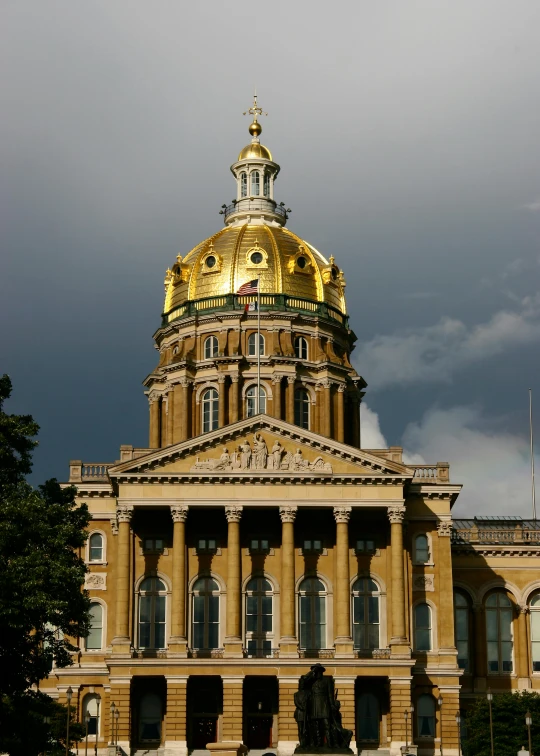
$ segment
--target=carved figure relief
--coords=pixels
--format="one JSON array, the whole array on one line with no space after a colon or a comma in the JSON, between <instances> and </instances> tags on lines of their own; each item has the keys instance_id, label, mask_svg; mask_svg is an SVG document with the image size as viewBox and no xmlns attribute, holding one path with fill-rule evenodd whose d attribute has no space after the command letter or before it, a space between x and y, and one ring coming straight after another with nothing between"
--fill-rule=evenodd
<instances>
[{"instance_id":1,"label":"carved figure relief","mask_svg":"<svg viewBox=\"0 0 540 756\"><path fill-rule=\"evenodd\" d=\"M87 573L85 576L85 583L84 588L90 590L106 590L106 574L102 573Z\"/></svg>"}]
</instances>

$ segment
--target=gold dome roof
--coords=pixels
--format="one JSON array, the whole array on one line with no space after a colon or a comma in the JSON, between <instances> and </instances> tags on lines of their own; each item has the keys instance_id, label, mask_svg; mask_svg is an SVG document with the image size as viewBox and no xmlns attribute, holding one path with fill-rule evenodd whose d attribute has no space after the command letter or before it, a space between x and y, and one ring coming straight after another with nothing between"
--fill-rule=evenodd
<instances>
[{"instance_id":1,"label":"gold dome roof","mask_svg":"<svg viewBox=\"0 0 540 756\"><path fill-rule=\"evenodd\" d=\"M344 291L345 283L342 272L335 266L332 256L328 261L311 245L287 229L276 226L247 224L228 226L196 246L183 259L179 256L172 270L168 271L165 281L166 291L164 312L167 313L186 302L210 297L236 293L242 285L254 279L260 279L260 293L284 294L316 302L324 302L346 315Z\"/></svg>"},{"instance_id":2,"label":"gold dome roof","mask_svg":"<svg viewBox=\"0 0 540 756\"><path fill-rule=\"evenodd\" d=\"M251 158L259 158L266 159L272 161L272 156L270 150L266 147L258 142L252 142L242 149L238 157L238 161Z\"/></svg>"}]
</instances>

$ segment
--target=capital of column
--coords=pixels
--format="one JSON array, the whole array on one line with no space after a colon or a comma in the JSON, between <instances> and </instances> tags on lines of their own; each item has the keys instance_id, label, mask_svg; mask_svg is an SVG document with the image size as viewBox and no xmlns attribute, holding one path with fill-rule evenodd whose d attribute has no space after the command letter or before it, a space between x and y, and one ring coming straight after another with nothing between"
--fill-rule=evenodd
<instances>
[{"instance_id":1,"label":"capital of column","mask_svg":"<svg viewBox=\"0 0 540 756\"><path fill-rule=\"evenodd\" d=\"M241 506L225 506L225 515L228 523L239 523L241 519L243 507Z\"/></svg>"},{"instance_id":2,"label":"capital of column","mask_svg":"<svg viewBox=\"0 0 540 756\"><path fill-rule=\"evenodd\" d=\"M226 379L226 375L224 374L219 374L218 377L218 384L224 384Z\"/></svg>"},{"instance_id":3,"label":"capital of column","mask_svg":"<svg viewBox=\"0 0 540 756\"><path fill-rule=\"evenodd\" d=\"M272 378L272 382L274 385L280 383L281 383L282 380L284 376L283 374L274 374Z\"/></svg>"},{"instance_id":4,"label":"capital of column","mask_svg":"<svg viewBox=\"0 0 540 756\"><path fill-rule=\"evenodd\" d=\"M287 377L287 381L289 385L294 384L296 381L296 375L292 376L293 375L288 375Z\"/></svg>"},{"instance_id":5,"label":"capital of column","mask_svg":"<svg viewBox=\"0 0 540 756\"><path fill-rule=\"evenodd\" d=\"M403 521L405 513L405 506L401 505L387 507L387 512L389 520L391 524L401 524Z\"/></svg>"},{"instance_id":6,"label":"capital of column","mask_svg":"<svg viewBox=\"0 0 540 756\"><path fill-rule=\"evenodd\" d=\"M154 402L159 400L160 396L160 394L156 391L150 391L148 395L148 400L151 405Z\"/></svg>"},{"instance_id":7,"label":"capital of column","mask_svg":"<svg viewBox=\"0 0 540 756\"><path fill-rule=\"evenodd\" d=\"M184 388L188 388L193 382L192 380L186 378L182 378L179 382L182 387Z\"/></svg>"},{"instance_id":8,"label":"capital of column","mask_svg":"<svg viewBox=\"0 0 540 756\"><path fill-rule=\"evenodd\" d=\"M296 517L297 511L297 507L284 506L280 506L279 513L282 523L294 523Z\"/></svg>"},{"instance_id":9,"label":"capital of column","mask_svg":"<svg viewBox=\"0 0 540 756\"><path fill-rule=\"evenodd\" d=\"M525 615L530 613L530 608L528 605L524 604L518 604L520 605L516 605L516 611L518 615L521 614L525 614Z\"/></svg>"},{"instance_id":10,"label":"capital of column","mask_svg":"<svg viewBox=\"0 0 540 756\"><path fill-rule=\"evenodd\" d=\"M344 393L346 390L346 385L342 383L339 383L337 386L338 393Z\"/></svg>"},{"instance_id":11,"label":"capital of column","mask_svg":"<svg viewBox=\"0 0 540 756\"><path fill-rule=\"evenodd\" d=\"M116 511L117 521L120 523L127 522L128 524L131 520L133 515L133 505L121 504L123 505L117 505Z\"/></svg>"},{"instance_id":12,"label":"capital of column","mask_svg":"<svg viewBox=\"0 0 540 756\"><path fill-rule=\"evenodd\" d=\"M333 508L333 512L336 523L348 523L350 516L352 507L338 506Z\"/></svg>"},{"instance_id":13,"label":"capital of column","mask_svg":"<svg viewBox=\"0 0 540 756\"><path fill-rule=\"evenodd\" d=\"M240 381L239 380L240 377L238 373L230 375L232 383L236 384Z\"/></svg>"},{"instance_id":14,"label":"capital of column","mask_svg":"<svg viewBox=\"0 0 540 756\"><path fill-rule=\"evenodd\" d=\"M188 507L184 505L171 505L170 509L173 522L184 522L187 520L188 512Z\"/></svg>"},{"instance_id":15,"label":"capital of column","mask_svg":"<svg viewBox=\"0 0 540 756\"><path fill-rule=\"evenodd\" d=\"M438 523L437 527L438 537L451 537L452 531L452 520L442 520Z\"/></svg>"}]
</instances>

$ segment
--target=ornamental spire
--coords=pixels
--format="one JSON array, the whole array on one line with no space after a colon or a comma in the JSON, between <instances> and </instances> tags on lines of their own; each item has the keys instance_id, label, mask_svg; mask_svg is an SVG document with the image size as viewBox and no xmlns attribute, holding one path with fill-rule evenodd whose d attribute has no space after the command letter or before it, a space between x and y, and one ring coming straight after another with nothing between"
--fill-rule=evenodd
<instances>
[{"instance_id":1,"label":"ornamental spire","mask_svg":"<svg viewBox=\"0 0 540 756\"><path fill-rule=\"evenodd\" d=\"M249 109L242 114L244 115L249 114L253 116L253 121L250 125L248 130L252 137L256 138L260 135L262 131L262 127L258 120L258 116L265 115L267 117L268 113L263 111L263 109L258 105L257 98L257 94L255 89L253 105Z\"/></svg>"}]
</instances>

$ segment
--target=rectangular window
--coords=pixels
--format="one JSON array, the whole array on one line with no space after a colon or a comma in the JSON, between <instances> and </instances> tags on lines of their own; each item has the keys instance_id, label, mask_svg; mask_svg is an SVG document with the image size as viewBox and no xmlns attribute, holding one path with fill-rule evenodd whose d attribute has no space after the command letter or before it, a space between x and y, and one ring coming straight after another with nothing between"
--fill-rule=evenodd
<instances>
[{"instance_id":1,"label":"rectangular window","mask_svg":"<svg viewBox=\"0 0 540 756\"><path fill-rule=\"evenodd\" d=\"M323 549L323 543L321 539L305 539L303 542L303 553L321 553Z\"/></svg>"},{"instance_id":2,"label":"rectangular window","mask_svg":"<svg viewBox=\"0 0 540 756\"><path fill-rule=\"evenodd\" d=\"M250 551L255 552L269 552L269 541L266 539L250 539Z\"/></svg>"},{"instance_id":3,"label":"rectangular window","mask_svg":"<svg viewBox=\"0 0 540 756\"><path fill-rule=\"evenodd\" d=\"M532 610L530 615L531 617L531 627L532 647L532 657L533 671L540 672L540 612Z\"/></svg>"},{"instance_id":4,"label":"rectangular window","mask_svg":"<svg viewBox=\"0 0 540 756\"><path fill-rule=\"evenodd\" d=\"M150 553L163 553L164 549L164 542L162 538L144 538L144 551Z\"/></svg>"},{"instance_id":5,"label":"rectangular window","mask_svg":"<svg viewBox=\"0 0 540 756\"><path fill-rule=\"evenodd\" d=\"M217 540L214 538L202 538L197 540L197 551L201 553L214 553L217 549Z\"/></svg>"},{"instance_id":6,"label":"rectangular window","mask_svg":"<svg viewBox=\"0 0 540 756\"><path fill-rule=\"evenodd\" d=\"M357 553L365 553L369 554L375 552L375 544L374 540L370 539L362 539L356 541L356 549L355 549Z\"/></svg>"}]
</instances>

